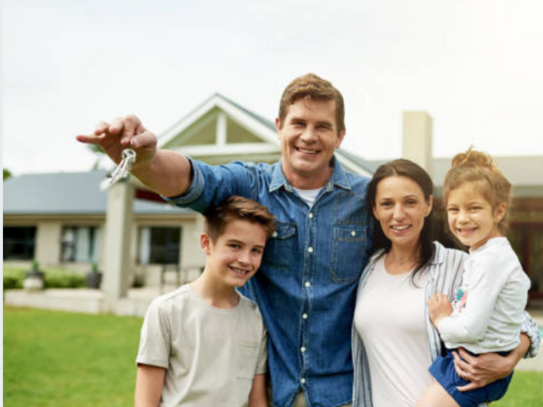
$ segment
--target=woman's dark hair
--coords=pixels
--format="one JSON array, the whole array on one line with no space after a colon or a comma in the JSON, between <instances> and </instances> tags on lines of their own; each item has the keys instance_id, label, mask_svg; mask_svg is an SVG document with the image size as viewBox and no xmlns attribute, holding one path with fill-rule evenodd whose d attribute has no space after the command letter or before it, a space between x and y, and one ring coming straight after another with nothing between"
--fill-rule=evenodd
<instances>
[{"instance_id":1,"label":"woman's dark hair","mask_svg":"<svg viewBox=\"0 0 543 407\"><path fill-rule=\"evenodd\" d=\"M374 217L373 212L376 202L377 185L384 179L394 176L403 176L409 178L419 185L424 195L425 200L429 202L433 193L433 183L427 172L417 164L409 160L403 159L397 159L381 165L376 171L367 187L366 194L366 207L368 208L367 215L375 224L373 236L373 243L370 252L372 254L381 249L384 249L384 253L389 253L391 246L391 242L385 235L377 221ZM432 243L432 225L433 207L431 213L425 218L419 241L420 247L420 254L419 261L413 273L412 277L427 265L432 258L434 254L435 249Z\"/></svg>"}]
</instances>

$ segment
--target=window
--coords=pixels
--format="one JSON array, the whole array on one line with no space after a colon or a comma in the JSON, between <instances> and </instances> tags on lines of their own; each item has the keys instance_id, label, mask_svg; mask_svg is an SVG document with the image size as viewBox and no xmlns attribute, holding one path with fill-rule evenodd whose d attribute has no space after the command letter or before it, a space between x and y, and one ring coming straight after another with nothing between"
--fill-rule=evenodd
<instances>
[{"instance_id":1,"label":"window","mask_svg":"<svg viewBox=\"0 0 543 407\"><path fill-rule=\"evenodd\" d=\"M36 227L3 227L3 260L30 260L34 258L35 245Z\"/></svg>"},{"instance_id":2,"label":"window","mask_svg":"<svg viewBox=\"0 0 543 407\"><path fill-rule=\"evenodd\" d=\"M543 224L537 223L513 223L507 235L524 269L530 278L532 283L530 291L532 297L543 298Z\"/></svg>"},{"instance_id":3,"label":"window","mask_svg":"<svg viewBox=\"0 0 543 407\"><path fill-rule=\"evenodd\" d=\"M100 232L98 227L88 227L66 226L62 229L61 242L61 262L84 262L89 263L98 261L99 252Z\"/></svg>"},{"instance_id":4,"label":"window","mask_svg":"<svg viewBox=\"0 0 543 407\"><path fill-rule=\"evenodd\" d=\"M143 265L152 264L179 264L180 258L181 227L141 227L139 231L139 247L138 262Z\"/></svg>"}]
</instances>

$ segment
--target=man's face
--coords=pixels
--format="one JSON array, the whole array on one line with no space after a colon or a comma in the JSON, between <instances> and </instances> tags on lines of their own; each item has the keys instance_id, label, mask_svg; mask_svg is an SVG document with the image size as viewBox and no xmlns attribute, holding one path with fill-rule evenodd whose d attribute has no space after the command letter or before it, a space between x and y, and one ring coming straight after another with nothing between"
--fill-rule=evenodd
<instances>
[{"instance_id":1,"label":"man's face","mask_svg":"<svg viewBox=\"0 0 543 407\"><path fill-rule=\"evenodd\" d=\"M289 107L287 114L283 122L276 118L276 127L281 145L282 157L282 168L286 177L293 186L303 189L316 189L326 184L332 171L329 165L334 153L335 149L339 147L345 134L345 130L338 131L336 119L336 102L331 100L313 100L299 99Z\"/></svg>"}]
</instances>

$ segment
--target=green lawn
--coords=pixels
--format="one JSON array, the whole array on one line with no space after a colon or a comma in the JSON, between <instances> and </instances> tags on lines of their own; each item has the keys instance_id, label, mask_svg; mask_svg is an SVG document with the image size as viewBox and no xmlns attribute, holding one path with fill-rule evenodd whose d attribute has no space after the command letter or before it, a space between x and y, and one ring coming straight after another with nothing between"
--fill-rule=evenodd
<instances>
[{"instance_id":1,"label":"green lawn","mask_svg":"<svg viewBox=\"0 0 543 407\"><path fill-rule=\"evenodd\" d=\"M142 319L107 315L91 315L4 307L4 407L90 407L105 406L109 407L132 406L136 370L134 361L136 356ZM493 403L491 407L540 407L543 403L543 373L516 372L508 394L501 401Z\"/></svg>"},{"instance_id":2,"label":"green lawn","mask_svg":"<svg viewBox=\"0 0 543 407\"><path fill-rule=\"evenodd\" d=\"M504 398L494 403L489 404L492 407L541 407L543 404L543 373L525 372L515 371L511 384Z\"/></svg>"},{"instance_id":3,"label":"green lawn","mask_svg":"<svg viewBox=\"0 0 543 407\"><path fill-rule=\"evenodd\" d=\"M65 407L132 406L136 370L135 362L142 319L107 315L91 315L4 307L4 372L4 407Z\"/></svg>"}]
</instances>

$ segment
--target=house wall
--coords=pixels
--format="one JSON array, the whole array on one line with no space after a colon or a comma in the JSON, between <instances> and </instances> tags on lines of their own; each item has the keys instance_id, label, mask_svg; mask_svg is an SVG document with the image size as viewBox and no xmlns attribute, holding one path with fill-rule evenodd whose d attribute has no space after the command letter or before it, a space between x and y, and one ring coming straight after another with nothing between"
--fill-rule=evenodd
<instances>
[{"instance_id":1,"label":"house wall","mask_svg":"<svg viewBox=\"0 0 543 407\"><path fill-rule=\"evenodd\" d=\"M139 218L134 222L130 243L131 247L131 263L134 267L131 271L131 276L132 280L139 276L143 278L146 286L153 287L157 287L161 285L161 277L164 267L158 264L142 265L138 264L138 241L139 229L142 227L155 227L164 226L181 228L181 247L179 268L180 270L181 283L194 280L200 273L201 268L205 265L205 257L200 247L200 235L203 230L203 216L196 214L192 214L184 217L161 219L151 216ZM175 283L175 273L168 271L165 276L166 283L170 285Z\"/></svg>"},{"instance_id":2,"label":"house wall","mask_svg":"<svg viewBox=\"0 0 543 407\"><path fill-rule=\"evenodd\" d=\"M181 227L181 243L180 264L182 280L194 280L200 273L201 268L205 265L205 257L200 247L200 235L203 230L203 216L196 214L181 216L173 216L153 215L137 216L132 225L130 241L130 260L131 268L130 273L131 283L139 273L144 276L146 285L156 287L160 285L162 265L149 265L143 266L138 264L138 238L139 228L143 226L149 227L160 226ZM88 272L91 266L87 263L68 262L60 263L61 245L61 234L63 226L98 226L100 235L100 253L98 265L103 272L103 258L106 250L105 219L87 219L83 217L60 217L47 219L39 218L4 217L4 226L36 226L36 242L34 258L40 263L40 267L60 267L82 273ZM14 261L4 261L4 265L9 267L30 269L32 261ZM171 273L166 276L168 281L173 281Z\"/></svg>"},{"instance_id":3,"label":"house wall","mask_svg":"<svg viewBox=\"0 0 543 407\"><path fill-rule=\"evenodd\" d=\"M41 268L48 267L62 267L74 271L84 273L89 272L89 263L84 263L60 262L61 248L61 235L63 226L77 226L81 227L90 226L98 226L102 237L101 242L100 255L104 254L104 220L96 217L61 217L57 216L41 217L34 217L8 216L4 215L4 226L23 227L34 226L36 229L34 259L38 261ZM7 260L3 262L4 265L15 268L26 268L31 266L32 261Z\"/></svg>"},{"instance_id":4,"label":"house wall","mask_svg":"<svg viewBox=\"0 0 543 407\"><path fill-rule=\"evenodd\" d=\"M37 223L35 257L39 262L41 266L51 266L59 264L60 254L60 244L62 223L58 221L42 221Z\"/></svg>"}]
</instances>

